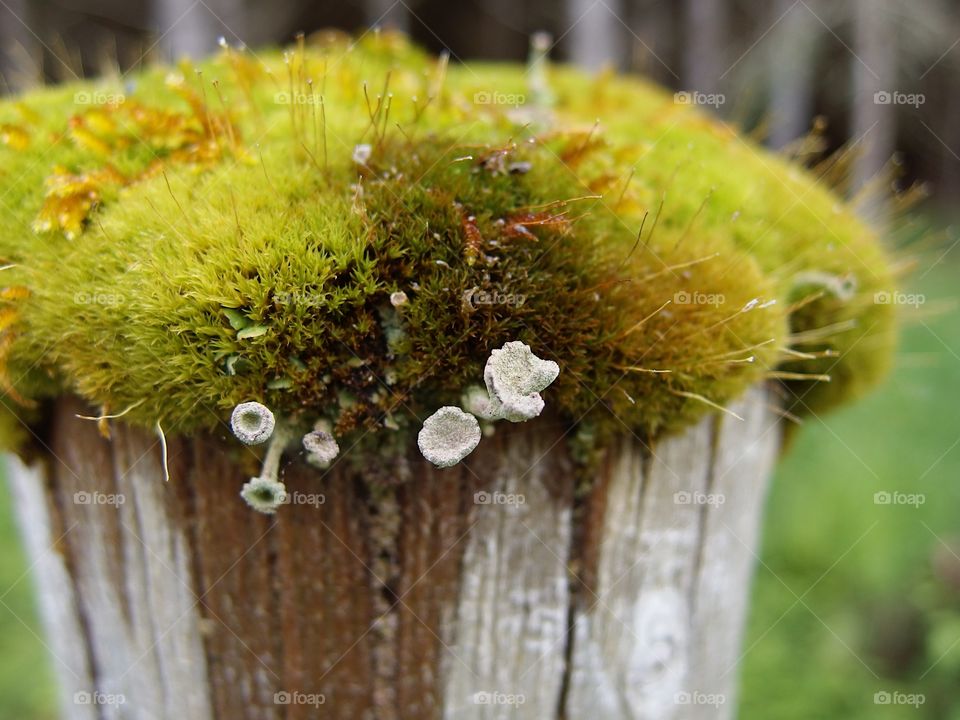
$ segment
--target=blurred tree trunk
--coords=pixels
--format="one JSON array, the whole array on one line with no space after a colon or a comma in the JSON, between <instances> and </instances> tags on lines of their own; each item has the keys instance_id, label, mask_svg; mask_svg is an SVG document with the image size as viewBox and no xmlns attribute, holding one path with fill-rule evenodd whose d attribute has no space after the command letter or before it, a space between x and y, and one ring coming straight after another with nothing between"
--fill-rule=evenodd
<instances>
[{"instance_id":1,"label":"blurred tree trunk","mask_svg":"<svg viewBox=\"0 0 960 720\"><path fill-rule=\"evenodd\" d=\"M684 88L707 93L717 93L721 86L721 76L726 69L725 43L727 35L727 4L725 0L684 0L684 8L685 12L683 45L684 49L683 84Z\"/></svg>"},{"instance_id":2,"label":"blurred tree trunk","mask_svg":"<svg viewBox=\"0 0 960 720\"><path fill-rule=\"evenodd\" d=\"M853 56L850 60L853 73L853 98L851 130L851 142L857 144L858 154L854 169L853 190L859 190L869 183L891 158L896 146L896 106L890 102L891 94L899 90L897 83L897 46L896 29L892 23L891 0L855 0ZM882 223L884 200L879 197L872 197L859 209L867 217Z\"/></svg>"},{"instance_id":3,"label":"blurred tree trunk","mask_svg":"<svg viewBox=\"0 0 960 720\"><path fill-rule=\"evenodd\" d=\"M629 4L630 14L629 24L632 30L631 38L633 42L630 55L630 69L640 73L669 86L678 82L680 78L674 68L674 60L676 44L675 36L674 7L670 0L645 0Z\"/></svg>"},{"instance_id":4,"label":"blurred tree trunk","mask_svg":"<svg viewBox=\"0 0 960 720\"><path fill-rule=\"evenodd\" d=\"M821 26L810 10L804 5L798 4L793 0L777 0L770 5L769 22L777 24L770 50L769 73L770 111L771 115L770 146L780 148L809 132L814 112L814 80L816 69L816 47Z\"/></svg>"},{"instance_id":5,"label":"blurred tree trunk","mask_svg":"<svg viewBox=\"0 0 960 720\"><path fill-rule=\"evenodd\" d=\"M605 0L601 3L594 0L566 0L566 19L570 29L565 33L568 46L568 57L571 62L588 70L597 70L605 66L621 67L624 59L625 37L627 30L623 17L624 9L621 0Z\"/></svg>"},{"instance_id":6,"label":"blurred tree trunk","mask_svg":"<svg viewBox=\"0 0 960 720\"><path fill-rule=\"evenodd\" d=\"M550 418L497 430L463 465L439 472L418 456L361 471L342 462L324 475L293 458L282 475L293 500L270 518L250 511L236 493L251 473L248 451L212 435L170 440L170 482L164 482L156 437L117 425L111 443L100 438L94 424L76 418L83 405L68 399L57 404L43 455L29 465L11 462L11 481L63 693L64 717L183 720L313 718L385 720L512 717L529 719L680 720L733 717L737 665L766 485L780 439L766 390L757 388L732 407L746 420L715 416L650 448L630 436L611 446L586 493L564 443L566 427Z\"/></svg>"},{"instance_id":7,"label":"blurred tree trunk","mask_svg":"<svg viewBox=\"0 0 960 720\"><path fill-rule=\"evenodd\" d=\"M249 42L245 3L241 0L159 0L155 0L154 11L159 33L159 41L169 57L176 58L187 56L193 58L201 58L216 50L219 37L223 37L232 45Z\"/></svg>"},{"instance_id":8,"label":"blurred tree trunk","mask_svg":"<svg viewBox=\"0 0 960 720\"><path fill-rule=\"evenodd\" d=\"M24 0L6 0L0 7L0 73L3 83L0 87L0 92L16 92L27 88L36 83L40 75L34 52L37 44L29 29L30 19L28 3Z\"/></svg>"},{"instance_id":9,"label":"blurred tree trunk","mask_svg":"<svg viewBox=\"0 0 960 720\"><path fill-rule=\"evenodd\" d=\"M960 123L956 122L960 115L960 94L956 89L956 71L944 73L945 77L939 83L943 100L943 112L930 118L931 121L939 120L937 133L946 147L939 153L940 163L939 174L940 178L937 189L941 204L941 210L955 217L957 212L956 198L960 197Z\"/></svg>"},{"instance_id":10,"label":"blurred tree trunk","mask_svg":"<svg viewBox=\"0 0 960 720\"><path fill-rule=\"evenodd\" d=\"M372 26L376 25L382 28L400 31L406 33L410 33L410 5L391 0L364 0L366 22ZM411 4L414 0L408 0Z\"/></svg>"}]
</instances>

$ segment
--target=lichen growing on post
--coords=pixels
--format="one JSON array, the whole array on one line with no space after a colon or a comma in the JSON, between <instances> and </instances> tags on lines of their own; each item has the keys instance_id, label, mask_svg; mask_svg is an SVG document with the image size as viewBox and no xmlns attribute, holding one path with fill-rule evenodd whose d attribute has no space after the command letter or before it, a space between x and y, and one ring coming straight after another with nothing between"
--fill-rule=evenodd
<instances>
[{"instance_id":1,"label":"lichen growing on post","mask_svg":"<svg viewBox=\"0 0 960 720\"><path fill-rule=\"evenodd\" d=\"M870 387L888 366L894 338L893 308L873 300L893 287L892 271L874 232L811 174L765 151L721 123L637 78L590 74L542 63L537 81L550 83L550 127L528 122L510 106L484 101L493 93L524 95L527 80L520 65L448 66L387 32L352 41L327 34L286 53L226 50L203 63L143 70L115 102L77 106L74 96L95 86L91 81L41 89L0 102L0 122L21 140L0 146L5 201L0 208L4 290L0 294L0 383L5 409L0 440L13 449L24 441L23 423L39 422L44 399L77 393L105 414L131 407L121 420L180 434L211 428L253 396L303 432L322 409L338 439L401 432L409 448L420 417L459 398L483 373L489 350L516 340L558 360L564 369L550 390L551 407L570 424L584 424L595 438L629 430L651 437L677 430L768 377L781 383L794 412L827 408ZM817 278L844 278L843 292L826 292Z\"/></svg>"},{"instance_id":2,"label":"lichen growing on post","mask_svg":"<svg viewBox=\"0 0 960 720\"><path fill-rule=\"evenodd\" d=\"M424 457L438 467L444 468L454 466L475 449L481 438L481 431L476 418L457 407L445 406L433 413L424 423L418 435L418 445Z\"/></svg>"},{"instance_id":3,"label":"lichen growing on post","mask_svg":"<svg viewBox=\"0 0 960 720\"><path fill-rule=\"evenodd\" d=\"M339 445L334 438L328 431L316 429L303 436L302 440L302 444L308 455L308 459L313 463L321 467L327 466L336 458L340 451Z\"/></svg>"},{"instance_id":4,"label":"lichen growing on post","mask_svg":"<svg viewBox=\"0 0 960 720\"><path fill-rule=\"evenodd\" d=\"M539 416L545 404L539 393L556 380L560 370L557 363L536 357L527 345L518 341L505 343L502 348L493 350L485 366L484 379L488 390L490 403L487 411L492 418L520 422Z\"/></svg>"},{"instance_id":5,"label":"lichen growing on post","mask_svg":"<svg viewBox=\"0 0 960 720\"><path fill-rule=\"evenodd\" d=\"M244 484L240 496L254 509L265 514L274 514L279 506L283 504L286 498L286 489L283 483L267 477L255 477Z\"/></svg>"},{"instance_id":6,"label":"lichen growing on post","mask_svg":"<svg viewBox=\"0 0 960 720\"><path fill-rule=\"evenodd\" d=\"M265 514L273 514L287 499L286 487L279 479L279 472L282 456L293 436L291 429L285 426L280 426L272 435L264 458L260 475L251 479L243 485L240 495L253 509Z\"/></svg>"},{"instance_id":7,"label":"lichen growing on post","mask_svg":"<svg viewBox=\"0 0 960 720\"><path fill-rule=\"evenodd\" d=\"M491 352L484 370L486 390L476 386L469 386L462 396L467 412L452 406L442 408L428 418L418 436L418 444L423 455L438 467L449 467L474 450L483 433L475 416L485 419L489 428L494 420L506 420L517 423L535 418L544 410L545 402L539 393L552 383L560 373L557 363L536 357L527 345L518 341L512 341Z\"/></svg>"},{"instance_id":8,"label":"lichen growing on post","mask_svg":"<svg viewBox=\"0 0 960 720\"><path fill-rule=\"evenodd\" d=\"M259 445L268 440L272 435L275 425L275 419L273 413L265 406L256 402L245 402L236 406L231 415L231 428L235 436L243 443L249 445Z\"/></svg>"}]
</instances>

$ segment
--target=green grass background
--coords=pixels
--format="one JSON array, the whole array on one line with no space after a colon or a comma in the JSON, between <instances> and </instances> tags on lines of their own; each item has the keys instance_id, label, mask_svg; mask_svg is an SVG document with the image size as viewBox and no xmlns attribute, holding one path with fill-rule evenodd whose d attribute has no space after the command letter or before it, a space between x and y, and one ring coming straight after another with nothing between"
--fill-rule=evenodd
<instances>
[{"instance_id":1,"label":"green grass background","mask_svg":"<svg viewBox=\"0 0 960 720\"><path fill-rule=\"evenodd\" d=\"M944 262L918 272L907 291L925 294L926 302L918 308L901 307L905 328L897 369L885 385L856 405L822 418L809 417L780 464L768 504L763 545L742 663L741 720L869 719L906 718L960 720L960 522L960 317L950 309L935 307L955 294L960 265ZM0 678L0 717L45 720L55 715L51 662L40 640L32 587L12 515L6 484L0 485ZM874 504L877 491L923 493L927 501L919 508ZM925 702L918 707L874 704L875 692L922 693Z\"/></svg>"},{"instance_id":2,"label":"green grass background","mask_svg":"<svg viewBox=\"0 0 960 720\"><path fill-rule=\"evenodd\" d=\"M741 720L834 718L846 720L900 718L960 720L960 532L960 319L948 303L956 291L960 265L940 263L931 269L920 269L904 291L925 294L925 305L900 308L904 329L897 367L884 386L858 403L822 418L809 417L779 467L768 505L763 546L742 663ZM924 493L926 502L918 507L874 504L875 492ZM923 693L925 702L918 707L874 704L875 692Z\"/></svg>"}]
</instances>

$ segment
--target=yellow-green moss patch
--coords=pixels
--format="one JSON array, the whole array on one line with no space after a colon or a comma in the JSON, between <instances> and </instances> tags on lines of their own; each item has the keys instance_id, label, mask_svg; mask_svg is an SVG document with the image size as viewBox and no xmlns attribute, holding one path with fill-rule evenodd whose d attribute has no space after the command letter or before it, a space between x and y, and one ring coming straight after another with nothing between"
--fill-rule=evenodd
<instances>
[{"instance_id":1,"label":"yellow-green moss patch","mask_svg":"<svg viewBox=\"0 0 960 720\"><path fill-rule=\"evenodd\" d=\"M553 411L606 432L636 431L651 435L681 427L765 377L779 377L808 409L830 406L872 384L888 364L894 334L890 306L874 302L875 294L891 289L891 270L873 232L815 179L640 80L552 68L553 108L498 105L492 100L525 93L524 69L512 66L447 67L392 36L369 36L357 44L329 38L286 53L243 54L230 50L198 66L148 70L115 87L94 82L39 90L0 105L0 126L17 141L0 144L0 251L6 288L3 304L2 380L8 409L72 391L134 423L185 432L223 422L237 403L258 399L288 421L329 419L339 434L412 425L480 379L490 350L519 339L562 369L544 397Z\"/></svg>"}]
</instances>

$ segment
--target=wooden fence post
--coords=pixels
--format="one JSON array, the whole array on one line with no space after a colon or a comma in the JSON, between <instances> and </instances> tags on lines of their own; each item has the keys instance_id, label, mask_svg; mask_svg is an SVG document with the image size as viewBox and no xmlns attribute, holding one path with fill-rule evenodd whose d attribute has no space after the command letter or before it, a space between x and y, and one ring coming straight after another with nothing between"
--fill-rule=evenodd
<instances>
[{"instance_id":1,"label":"wooden fence post","mask_svg":"<svg viewBox=\"0 0 960 720\"><path fill-rule=\"evenodd\" d=\"M733 408L744 420L717 415L650 448L628 436L609 449L587 492L580 492L560 424L545 417L489 439L461 465L441 472L413 453L405 463L410 479L376 487L344 461L324 474L290 456L282 475L292 499L271 518L251 511L237 494L247 475L235 444L213 435L171 440L170 481L165 484L156 437L118 424L111 443L100 438L94 425L74 417L84 406L68 397L56 404L44 455L29 465L13 458L9 472L68 718L296 719L517 718L689 719L733 717L740 645L766 485L779 443L779 427L765 388L756 387Z\"/></svg>"}]
</instances>

